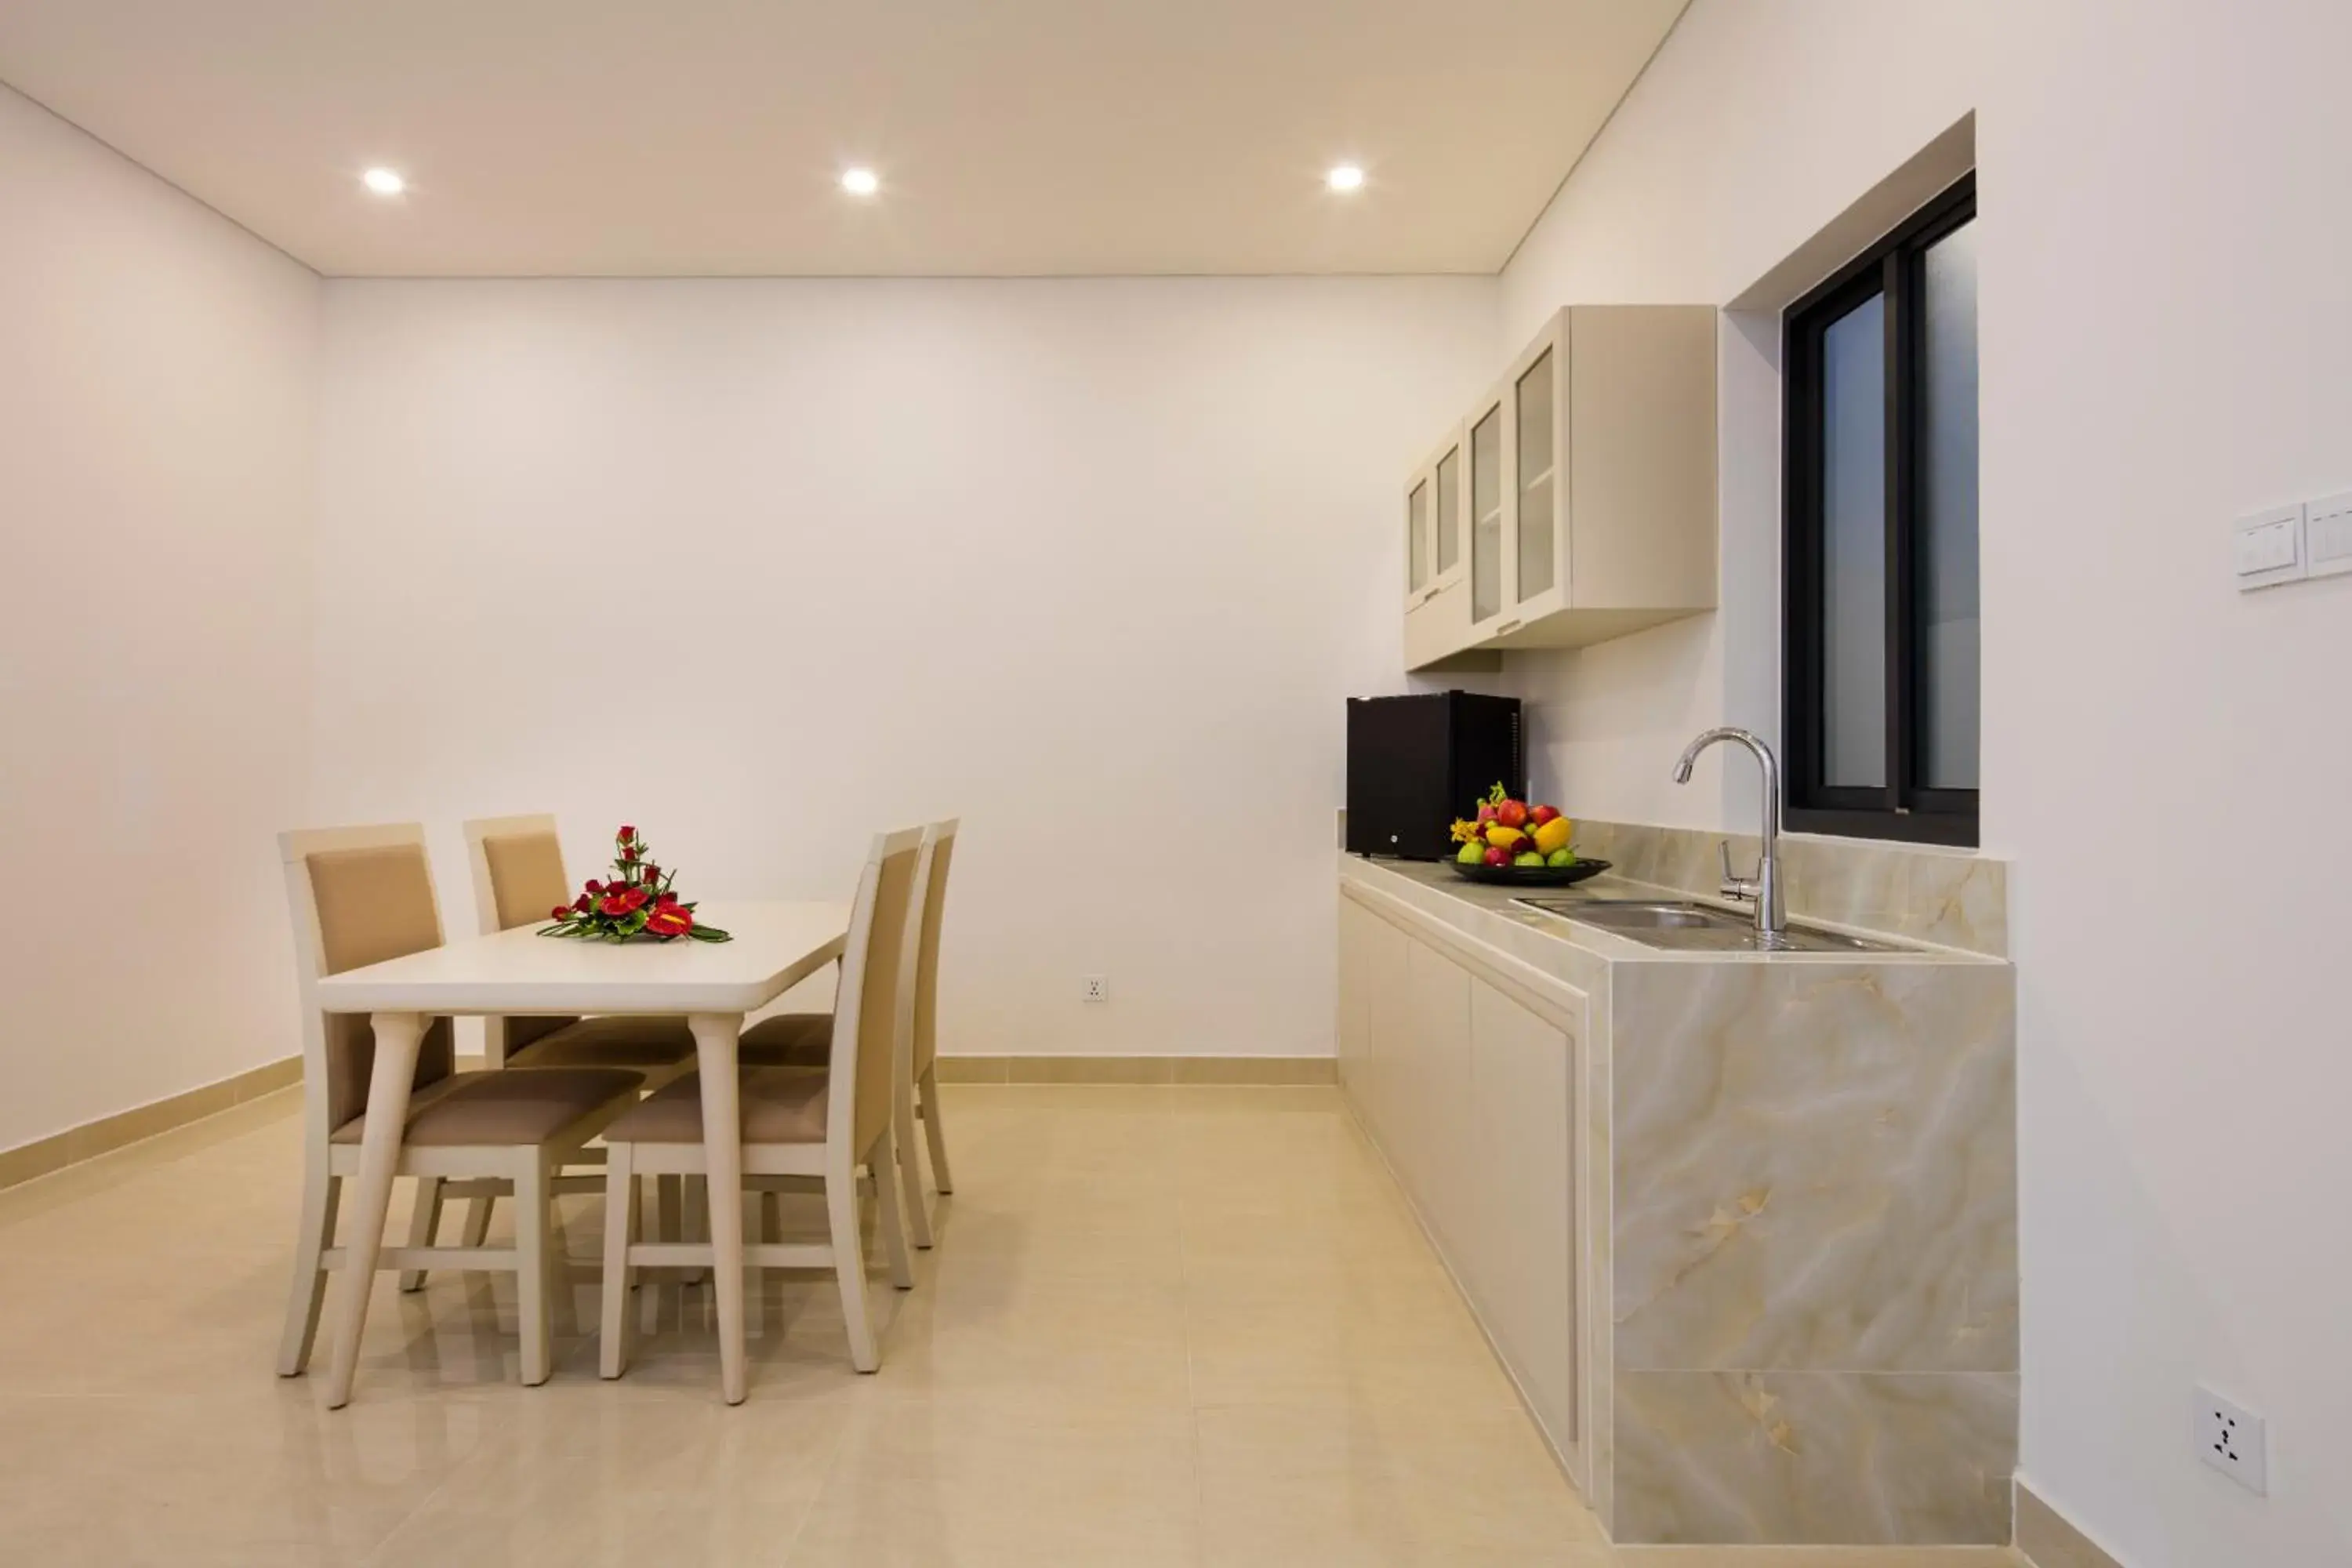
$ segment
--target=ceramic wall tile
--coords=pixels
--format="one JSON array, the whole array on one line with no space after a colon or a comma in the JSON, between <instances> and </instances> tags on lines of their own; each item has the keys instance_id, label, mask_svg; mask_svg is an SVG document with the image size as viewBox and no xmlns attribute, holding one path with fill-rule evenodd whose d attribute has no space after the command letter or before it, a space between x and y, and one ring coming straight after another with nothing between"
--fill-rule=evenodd
<instances>
[{"instance_id":1,"label":"ceramic wall tile","mask_svg":"<svg viewBox=\"0 0 2352 1568\"><path fill-rule=\"evenodd\" d=\"M1621 1372L1616 1387L1617 1459L1614 1539L1654 1543L1998 1544L2010 1541L2018 1391L2014 1373Z\"/></svg>"},{"instance_id":2,"label":"ceramic wall tile","mask_svg":"<svg viewBox=\"0 0 2352 1568\"><path fill-rule=\"evenodd\" d=\"M1619 966L1612 994L1614 1353L1624 1369L1801 1368L1880 1371L2012 1371L2017 1365L2016 1186L2012 972L2004 965Z\"/></svg>"}]
</instances>

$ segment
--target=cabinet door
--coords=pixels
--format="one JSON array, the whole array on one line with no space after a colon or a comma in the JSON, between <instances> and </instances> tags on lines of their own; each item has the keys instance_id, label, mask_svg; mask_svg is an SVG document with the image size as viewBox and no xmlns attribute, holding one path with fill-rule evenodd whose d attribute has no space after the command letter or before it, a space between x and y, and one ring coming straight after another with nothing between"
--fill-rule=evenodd
<instances>
[{"instance_id":1,"label":"cabinet door","mask_svg":"<svg viewBox=\"0 0 2352 1568\"><path fill-rule=\"evenodd\" d=\"M1508 381L1513 500L1511 542L1511 619L1528 623L1564 607L1569 601L1569 405L1568 356L1570 350L1568 312L1562 311L1515 363Z\"/></svg>"},{"instance_id":2,"label":"cabinet door","mask_svg":"<svg viewBox=\"0 0 2352 1568\"><path fill-rule=\"evenodd\" d=\"M1364 1105L1391 1161L1402 1171L1412 1143L1410 1108L1401 1100L1400 1088L1412 1053L1406 968L1410 941L1398 927L1365 910L1363 952L1368 975L1369 1016L1367 1021Z\"/></svg>"},{"instance_id":3,"label":"cabinet door","mask_svg":"<svg viewBox=\"0 0 2352 1568\"><path fill-rule=\"evenodd\" d=\"M1412 941L1408 954L1414 1068L1402 1085L1411 1097L1415 1142L1415 1191L1428 1226L1459 1272L1465 1270L1486 1217L1475 1209L1471 1167L1474 1157L1471 1039L1471 977L1464 968L1428 944Z\"/></svg>"},{"instance_id":4,"label":"cabinet door","mask_svg":"<svg viewBox=\"0 0 2352 1568\"><path fill-rule=\"evenodd\" d=\"M1505 619L1511 603L1510 515L1515 491L1508 479L1509 401L1507 385L1481 405L1471 419L1466 436L1471 615L1475 633L1482 637L1492 633Z\"/></svg>"},{"instance_id":5,"label":"cabinet door","mask_svg":"<svg viewBox=\"0 0 2352 1568\"><path fill-rule=\"evenodd\" d=\"M1406 494L1406 604L1408 610L1417 605L1429 584L1433 570L1433 518L1434 479L1427 470L1416 474Z\"/></svg>"},{"instance_id":6,"label":"cabinet door","mask_svg":"<svg viewBox=\"0 0 2352 1568\"><path fill-rule=\"evenodd\" d=\"M1370 978L1367 922L1377 918L1342 893L1339 900L1337 1058L1338 1074L1343 1091L1358 1103L1360 1116L1365 1087L1363 1078L1370 1046Z\"/></svg>"},{"instance_id":7,"label":"cabinet door","mask_svg":"<svg viewBox=\"0 0 2352 1568\"><path fill-rule=\"evenodd\" d=\"M1463 525L1465 479L1462 436L1458 428L1448 439L1430 466L1434 496L1433 583L1440 589L1461 581L1465 574Z\"/></svg>"},{"instance_id":8,"label":"cabinet door","mask_svg":"<svg viewBox=\"0 0 2352 1568\"><path fill-rule=\"evenodd\" d=\"M1473 979L1469 989L1475 1202L1487 1216L1496 1245L1479 1251L1476 1290L1486 1321L1551 1438L1576 1468L1582 1449L1579 1416L1575 1167L1582 1020L1542 1015L1483 979Z\"/></svg>"}]
</instances>

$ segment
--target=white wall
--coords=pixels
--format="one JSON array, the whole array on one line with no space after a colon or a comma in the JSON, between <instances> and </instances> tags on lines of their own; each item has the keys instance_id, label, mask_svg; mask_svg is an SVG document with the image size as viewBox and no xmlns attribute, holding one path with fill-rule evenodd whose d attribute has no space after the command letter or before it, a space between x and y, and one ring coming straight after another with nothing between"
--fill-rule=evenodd
<instances>
[{"instance_id":1,"label":"white wall","mask_svg":"<svg viewBox=\"0 0 2352 1568\"><path fill-rule=\"evenodd\" d=\"M1563 301L1730 300L1943 129L1975 110L1980 179L1985 831L1989 851L2013 858L2024 1171L2024 1476L2136 1568L2313 1568L2352 1561L2351 1256L2342 1218L2352 1051L2339 993L2352 740L2339 677L2352 666L2352 578L2241 597L2228 581L2225 529L2233 514L2352 486L2352 295L2342 259L2352 231L2352 100L2341 89L2352 7L2113 0L1961 5L1927 0L1698 0L1506 274L1496 364ZM1666 783L1675 751L1704 723L1774 716L1770 441L1734 426L1755 450L1726 468L1727 613L1521 668L1510 679L1542 703L1545 783L1578 811L1706 826L1752 822L1750 775L1717 794ZM2271 1418L2273 1497L2256 1500L2193 1458L2190 1385L2210 1381Z\"/></svg>"},{"instance_id":2,"label":"white wall","mask_svg":"<svg viewBox=\"0 0 2352 1568\"><path fill-rule=\"evenodd\" d=\"M306 269L5 88L0 88L0 539L5 539L5 614L0 614L0 822L6 835L7 929L0 942L0 1149L204 1084L299 1051L283 895L270 836L300 815L309 705L308 513L319 280Z\"/></svg>"},{"instance_id":3,"label":"white wall","mask_svg":"<svg viewBox=\"0 0 2352 1568\"><path fill-rule=\"evenodd\" d=\"M322 820L421 816L437 828L445 904L464 894L454 823L469 815L549 808L562 815L575 877L600 863L613 825L635 822L692 894L845 897L872 830L948 812L965 817L945 963L945 1048L954 1052L1323 1054L1331 1050L1333 812L1341 792L1342 698L1398 684L1401 571L1394 488L1440 420L1473 395L1493 339L1492 279L329 283L322 432L315 781ZM1109 978L1108 1006L1078 1002L1087 973Z\"/></svg>"}]
</instances>

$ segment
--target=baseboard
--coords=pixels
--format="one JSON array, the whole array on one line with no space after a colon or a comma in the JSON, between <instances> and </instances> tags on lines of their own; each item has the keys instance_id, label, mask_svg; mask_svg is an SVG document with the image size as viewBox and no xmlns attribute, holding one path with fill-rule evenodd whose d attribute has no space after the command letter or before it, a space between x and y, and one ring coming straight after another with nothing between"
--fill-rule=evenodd
<instances>
[{"instance_id":1,"label":"baseboard","mask_svg":"<svg viewBox=\"0 0 2352 1568\"><path fill-rule=\"evenodd\" d=\"M292 1056L180 1094L93 1121L0 1153L0 1190L19 1184L220 1112L301 1081L301 1057Z\"/></svg>"},{"instance_id":2,"label":"baseboard","mask_svg":"<svg viewBox=\"0 0 2352 1568\"><path fill-rule=\"evenodd\" d=\"M2015 1537L2018 1552L2034 1568L2122 1568L2122 1564L2040 1498L2021 1479L2015 1483Z\"/></svg>"},{"instance_id":3,"label":"baseboard","mask_svg":"<svg viewBox=\"0 0 2352 1568\"><path fill-rule=\"evenodd\" d=\"M1325 1057L941 1056L936 1059L939 1080L954 1083L1278 1086L1336 1084L1336 1058Z\"/></svg>"}]
</instances>

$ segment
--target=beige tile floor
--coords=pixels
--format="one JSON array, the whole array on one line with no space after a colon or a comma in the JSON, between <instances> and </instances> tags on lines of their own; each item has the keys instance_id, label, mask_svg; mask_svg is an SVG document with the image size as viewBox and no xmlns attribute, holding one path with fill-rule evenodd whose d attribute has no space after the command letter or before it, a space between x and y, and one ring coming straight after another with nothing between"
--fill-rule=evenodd
<instances>
[{"instance_id":1,"label":"beige tile floor","mask_svg":"<svg viewBox=\"0 0 2352 1568\"><path fill-rule=\"evenodd\" d=\"M0 1195L0 1562L49 1564L764 1564L990 1568L1380 1565L1841 1564L1844 1568L1942 1568L2011 1561L2004 1553L1612 1552L1544 1447L1386 1174L1331 1089L954 1086L947 1103L960 1186L910 1294L883 1287L885 1367L870 1379L851 1373L834 1289L817 1275L769 1275L751 1310L752 1396L740 1409L719 1403L707 1289L653 1289L635 1366L618 1384L597 1380L592 1315L600 1200L562 1200L575 1289L559 1307L560 1363L548 1385L516 1387L511 1285L493 1276L438 1275L419 1296L380 1286L353 1405L323 1411L314 1381L271 1375L299 1165L290 1092Z\"/></svg>"}]
</instances>

